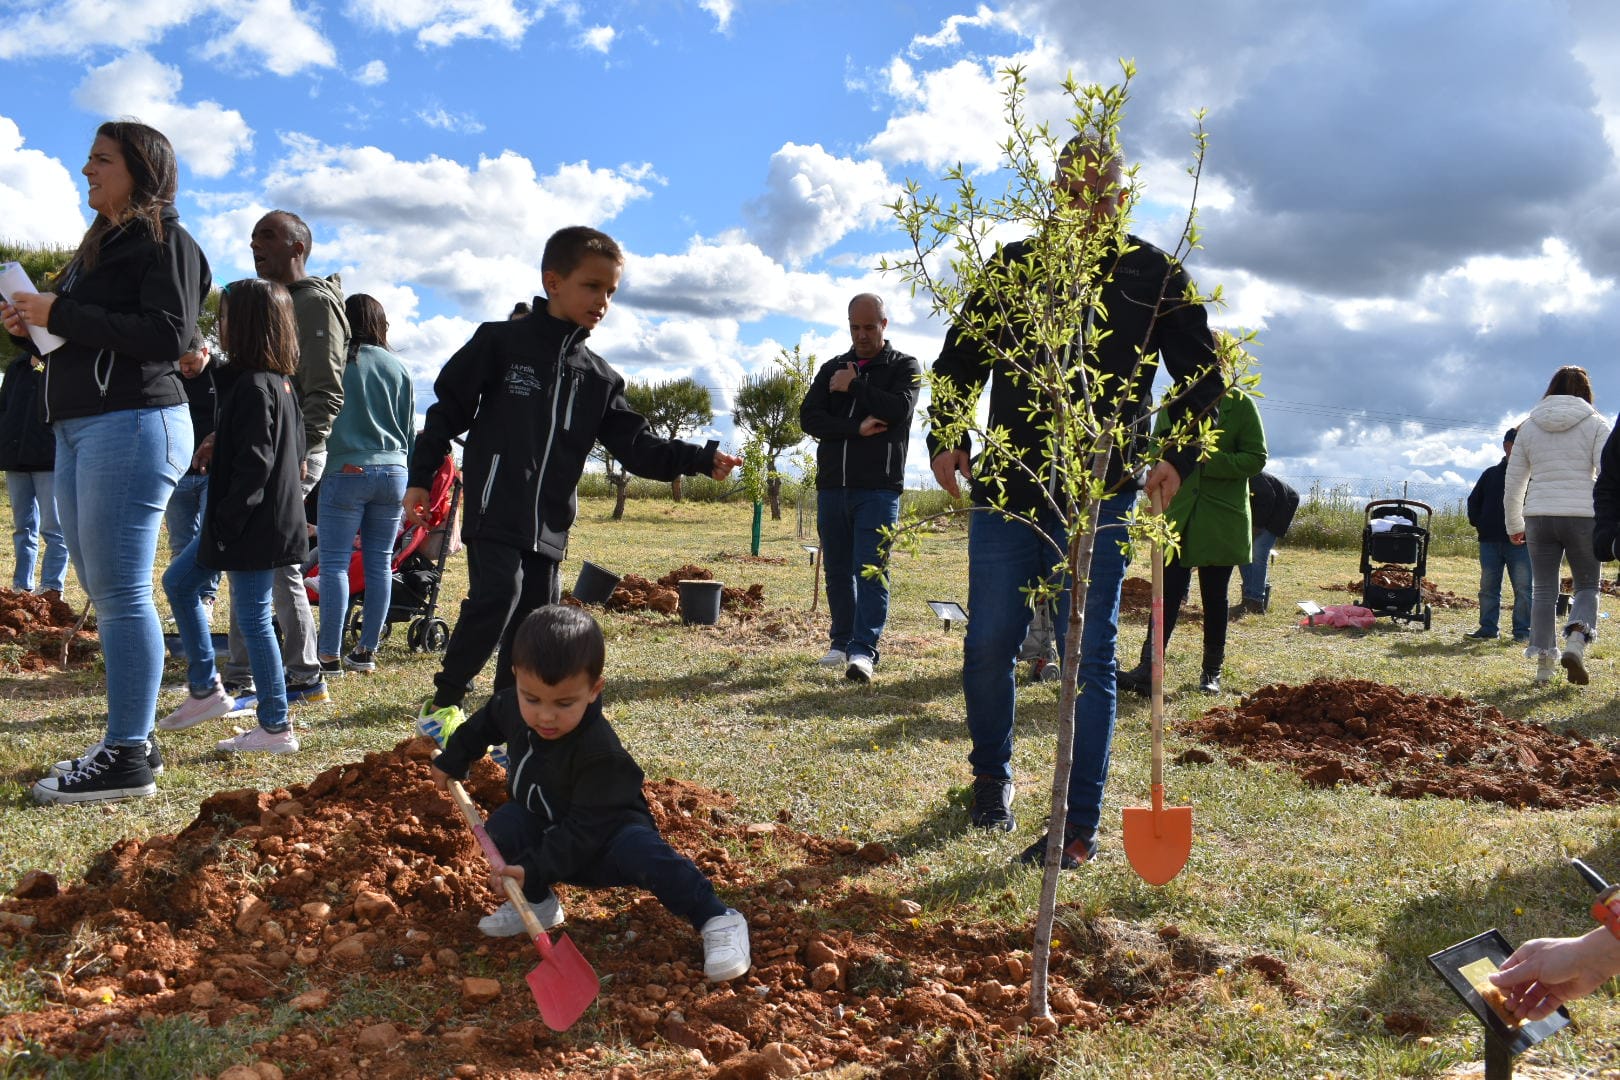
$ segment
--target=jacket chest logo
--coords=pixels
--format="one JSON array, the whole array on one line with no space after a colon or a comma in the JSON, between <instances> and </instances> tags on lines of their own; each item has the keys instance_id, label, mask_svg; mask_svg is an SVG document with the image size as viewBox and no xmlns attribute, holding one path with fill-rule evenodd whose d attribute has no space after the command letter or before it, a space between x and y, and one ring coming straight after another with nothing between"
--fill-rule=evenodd
<instances>
[{"instance_id":1,"label":"jacket chest logo","mask_svg":"<svg viewBox=\"0 0 1620 1080\"><path fill-rule=\"evenodd\" d=\"M505 390L510 396L527 397L538 394L541 390L541 381L533 368L527 365L511 365L507 370L504 381Z\"/></svg>"}]
</instances>

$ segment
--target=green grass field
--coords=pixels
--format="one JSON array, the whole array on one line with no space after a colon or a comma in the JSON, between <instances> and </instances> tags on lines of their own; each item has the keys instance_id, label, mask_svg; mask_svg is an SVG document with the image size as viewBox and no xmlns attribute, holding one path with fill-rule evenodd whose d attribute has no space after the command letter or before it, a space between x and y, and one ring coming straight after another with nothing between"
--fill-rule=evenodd
<instances>
[{"instance_id":1,"label":"green grass field","mask_svg":"<svg viewBox=\"0 0 1620 1080\"><path fill-rule=\"evenodd\" d=\"M1395 801L1362 789L1313 790L1274 767L1169 767L1168 800L1194 807L1196 839L1186 871L1162 890L1142 884L1120 851L1120 807L1147 802L1148 706L1130 697L1122 702L1098 861L1064 877L1059 902L1155 928L1169 923L1218 945L1280 957L1306 993L1296 1000L1248 974L1217 977L1212 991L1162 1007L1146 1022L1066 1037L1054 1076L1113 1078L1429 1077L1481 1055L1478 1028L1424 963L1426 953L1494 926L1513 940L1586 930L1589 896L1561 860L1571 853L1620 878L1620 807L1555 814L1444 800ZM966 598L965 532L934 531L893 566L894 599L877 680L865 689L813 665L825 647L825 607L811 613L812 571L791 508L766 525L761 562L747 558L750 510L746 505L632 500L623 522L609 521L610 500L584 500L563 582L571 584L582 559L651 578L695 562L731 585L763 584L768 609L752 622L697 629L660 615L608 615L608 697L618 728L650 777L676 776L737 794L744 812L764 820L787 810L799 829L886 842L902 856L887 885L924 904L925 917L1027 923L1035 908L1039 876L1008 864L1038 830L1049 780L1056 702L1050 686L1021 688L1017 751L1020 831L991 837L969 829L951 793L969 781L960 682L961 629L945 632L924 601ZM158 796L128 803L68 808L34 807L26 788L52 760L81 750L103 731L99 671L5 675L0 686L0 888L35 867L72 880L113 840L180 830L214 790L304 783L322 769L398 742L429 685L437 658L404 651L401 626L380 653L380 674L334 682L333 703L296 711L304 751L293 757L223 761L211 749L228 731L219 721L168 737ZM1271 612L1233 625L1221 698L1197 694L1197 622L1184 621L1169 651L1170 724L1267 683L1357 676L1424 693L1473 697L1516 717L1613 740L1620 733L1615 646L1601 637L1590 652L1591 686L1532 688L1530 664L1511 645L1462 642L1476 611L1436 609L1432 631L1384 620L1369 632L1297 630L1294 601L1349 602L1319 586L1357 578L1357 551L1279 548ZM1620 1015L1611 986L1573 1009L1579 1024L1521 1058L1572 1076L1597 1076L1619 1062ZM118 1050L121 1064L73 1065L64 1075L187 1075L220 1067L188 1039L156 1038ZM1442 588L1472 598L1477 564L1462 554L1431 557L1428 577ZM1389 1012L1415 1012L1434 1023L1430 1038L1395 1037L1382 1024ZM0 1009L26 1008L33 992L22 973L0 972ZM1142 637L1141 616L1125 617L1121 651L1129 663ZM443 613L453 621L465 564L455 561ZM1170 756L1187 744L1171 733Z\"/></svg>"}]
</instances>

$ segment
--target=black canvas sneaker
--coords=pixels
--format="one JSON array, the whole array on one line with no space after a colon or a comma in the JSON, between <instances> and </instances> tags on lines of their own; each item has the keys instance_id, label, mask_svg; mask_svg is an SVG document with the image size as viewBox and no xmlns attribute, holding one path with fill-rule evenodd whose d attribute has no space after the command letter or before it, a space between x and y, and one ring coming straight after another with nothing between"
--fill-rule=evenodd
<instances>
[{"instance_id":1,"label":"black canvas sneaker","mask_svg":"<svg viewBox=\"0 0 1620 1080\"><path fill-rule=\"evenodd\" d=\"M36 802L47 804L117 800L155 795L156 785L147 758L147 744L134 746L102 747L80 763L78 768L64 776L44 778L33 785L32 795Z\"/></svg>"}]
</instances>

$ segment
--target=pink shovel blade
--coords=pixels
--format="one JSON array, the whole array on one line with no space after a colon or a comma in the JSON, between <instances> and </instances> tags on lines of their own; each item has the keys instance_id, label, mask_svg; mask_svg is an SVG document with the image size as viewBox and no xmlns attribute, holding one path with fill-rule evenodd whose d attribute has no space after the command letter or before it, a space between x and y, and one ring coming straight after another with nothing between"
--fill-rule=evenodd
<instances>
[{"instance_id":1,"label":"pink shovel blade","mask_svg":"<svg viewBox=\"0 0 1620 1080\"><path fill-rule=\"evenodd\" d=\"M554 942L542 934L534 940L542 958L541 962L525 976L545 1024L554 1031L566 1031L587 1010L599 992L599 979L593 969L566 934L559 934Z\"/></svg>"}]
</instances>

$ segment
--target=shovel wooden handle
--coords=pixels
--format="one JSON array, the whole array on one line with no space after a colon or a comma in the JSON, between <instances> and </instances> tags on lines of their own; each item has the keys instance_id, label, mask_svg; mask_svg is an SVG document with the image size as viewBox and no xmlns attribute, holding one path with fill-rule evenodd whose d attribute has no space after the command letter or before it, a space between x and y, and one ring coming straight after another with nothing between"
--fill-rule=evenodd
<instances>
[{"instance_id":1,"label":"shovel wooden handle","mask_svg":"<svg viewBox=\"0 0 1620 1080\"><path fill-rule=\"evenodd\" d=\"M455 804L462 814L478 841L493 869L499 874L507 865L487 833L477 808L460 781L450 779L448 789ZM515 879L504 874L500 874L507 896L524 923L526 932L535 942L544 958L549 959L551 955L551 942Z\"/></svg>"},{"instance_id":2,"label":"shovel wooden handle","mask_svg":"<svg viewBox=\"0 0 1620 1080\"><path fill-rule=\"evenodd\" d=\"M1159 807L1163 781L1163 750L1164 608L1165 574L1163 549L1161 543L1155 542L1152 549L1151 635L1152 642L1151 661L1150 709L1152 739L1151 758L1151 782L1155 797L1155 812ZM1155 516L1162 514L1164 509L1160 492L1156 489L1150 494L1150 503Z\"/></svg>"}]
</instances>

